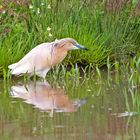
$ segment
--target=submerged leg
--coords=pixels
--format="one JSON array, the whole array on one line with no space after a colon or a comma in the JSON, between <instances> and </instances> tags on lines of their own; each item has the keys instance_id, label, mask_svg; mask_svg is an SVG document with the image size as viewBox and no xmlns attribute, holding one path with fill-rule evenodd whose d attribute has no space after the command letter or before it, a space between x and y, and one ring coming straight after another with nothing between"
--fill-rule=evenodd
<instances>
[{"instance_id":1,"label":"submerged leg","mask_svg":"<svg viewBox=\"0 0 140 140\"><path fill-rule=\"evenodd\" d=\"M54 111L54 109L52 108L49 114L50 117L53 117Z\"/></svg>"},{"instance_id":2,"label":"submerged leg","mask_svg":"<svg viewBox=\"0 0 140 140\"><path fill-rule=\"evenodd\" d=\"M43 78L43 81L46 81L46 75L49 70L50 69L47 69L43 70L36 72L36 76L37 75L42 78Z\"/></svg>"}]
</instances>

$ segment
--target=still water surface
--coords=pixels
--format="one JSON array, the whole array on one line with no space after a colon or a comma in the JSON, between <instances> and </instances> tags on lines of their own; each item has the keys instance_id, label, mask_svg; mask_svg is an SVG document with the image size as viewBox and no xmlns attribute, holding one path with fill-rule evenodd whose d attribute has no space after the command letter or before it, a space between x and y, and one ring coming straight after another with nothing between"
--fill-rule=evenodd
<instances>
[{"instance_id":1,"label":"still water surface","mask_svg":"<svg viewBox=\"0 0 140 140\"><path fill-rule=\"evenodd\" d=\"M92 80L90 79L82 80L74 82L73 80L67 82L61 81L48 83L39 81L35 83L31 81L27 83L18 81L13 81L8 84L2 81L0 83L0 140L67 140L133 140L140 139L140 119L139 115L135 115L135 112L127 113L126 102L126 95L124 95L124 91L125 85L124 83L119 84L112 81L109 83L105 80ZM128 101L131 106L131 100L128 95Z\"/></svg>"}]
</instances>

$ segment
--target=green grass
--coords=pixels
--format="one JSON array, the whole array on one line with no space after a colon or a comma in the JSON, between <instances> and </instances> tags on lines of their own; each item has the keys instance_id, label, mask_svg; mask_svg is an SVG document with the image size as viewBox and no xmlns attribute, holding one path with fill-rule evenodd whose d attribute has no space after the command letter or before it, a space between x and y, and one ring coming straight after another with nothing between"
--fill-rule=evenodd
<instances>
[{"instance_id":1,"label":"green grass","mask_svg":"<svg viewBox=\"0 0 140 140\"><path fill-rule=\"evenodd\" d=\"M28 5L17 6L13 4L9 4L7 8L5 14L0 15L1 20L0 33L1 31L0 46L0 66L1 70L6 67L10 64L15 62L22 58L26 53L38 44L43 42L52 41L58 38L71 37L77 40L81 44L85 46L91 50L84 52L78 51L74 51L69 54L65 60L63 64L76 63L80 63L88 65L92 64L95 68L97 64L100 67L106 64L108 56L109 56L111 61L113 62L117 60L119 61L124 57L126 62L127 54L137 51L137 55L139 55L140 39L140 19L136 16L132 16L131 13L132 9L135 5L129 5L123 9L116 13L111 13L105 12L104 8L104 4L100 2L96 2L96 4L92 1L88 3L78 0L67 1L63 2L54 0L43 1L44 5L43 6L39 0L32 0L32 3L27 6ZM8 12L7 10L8 8L13 10L13 12ZM47 31L47 27L51 27L51 31ZM52 9L47 9L48 5L50 5ZM31 10L29 7L29 5L33 6ZM52 37L48 36L51 32ZM39 13L37 13L39 7Z\"/></svg>"}]
</instances>

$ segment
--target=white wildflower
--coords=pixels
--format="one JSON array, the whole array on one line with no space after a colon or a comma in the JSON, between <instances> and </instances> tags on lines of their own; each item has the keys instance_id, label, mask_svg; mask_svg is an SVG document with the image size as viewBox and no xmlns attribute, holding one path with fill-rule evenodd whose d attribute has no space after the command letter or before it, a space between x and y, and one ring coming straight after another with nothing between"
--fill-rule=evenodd
<instances>
[{"instance_id":1,"label":"white wildflower","mask_svg":"<svg viewBox=\"0 0 140 140\"><path fill-rule=\"evenodd\" d=\"M49 27L47 27L47 31L50 31L52 29Z\"/></svg>"},{"instance_id":2,"label":"white wildflower","mask_svg":"<svg viewBox=\"0 0 140 140\"><path fill-rule=\"evenodd\" d=\"M3 12L2 10L2 14L5 14L6 13L5 9Z\"/></svg>"},{"instance_id":3,"label":"white wildflower","mask_svg":"<svg viewBox=\"0 0 140 140\"><path fill-rule=\"evenodd\" d=\"M51 9L51 7L49 3L47 7L49 9Z\"/></svg>"},{"instance_id":4,"label":"white wildflower","mask_svg":"<svg viewBox=\"0 0 140 140\"><path fill-rule=\"evenodd\" d=\"M52 34L50 32L48 36L51 37L52 37Z\"/></svg>"},{"instance_id":5,"label":"white wildflower","mask_svg":"<svg viewBox=\"0 0 140 140\"><path fill-rule=\"evenodd\" d=\"M41 9L37 8L37 14L40 14L40 10Z\"/></svg>"},{"instance_id":6,"label":"white wildflower","mask_svg":"<svg viewBox=\"0 0 140 140\"><path fill-rule=\"evenodd\" d=\"M33 9L33 5L29 5L29 9Z\"/></svg>"},{"instance_id":7,"label":"white wildflower","mask_svg":"<svg viewBox=\"0 0 140 140\"><path fill-rule=\"evenodd\" d=\"M41 5L42 6L46 5L42 2Z\"/></svg>"},{"instance_id":8,"label":"white wildflower","mask_svg":"<svg viewBox=\"0 0 140 140\"><path fill-rule=\"evenodd\" d=\"M92 89L87 89L88 92L92 91L90 90Z\"/></svg>"}]
</instances>

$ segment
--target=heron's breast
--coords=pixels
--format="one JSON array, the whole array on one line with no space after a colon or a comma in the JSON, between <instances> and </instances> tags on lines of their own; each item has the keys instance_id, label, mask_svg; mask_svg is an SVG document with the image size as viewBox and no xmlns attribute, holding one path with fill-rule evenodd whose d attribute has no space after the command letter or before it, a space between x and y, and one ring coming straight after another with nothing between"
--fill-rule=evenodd
<instances>
[{"instance_id":1,"label":"heron's breast","mask_svg":"<svg viewBox=\"0 0 140 140\"><path fill-rule=\"evenodd\" d=\"M61 62L62 60L63 62L63 60L66 56L67 55L67 51L56 51L58 52L54 52L52 55L51 60L51 65L53 65L53 66Z\"/></svg>"},{"instance_id":2,"label":"heron's breast","mask_svg":"<svg viewBox=\"0 0 140 140\"><path fill-rule=\"evenodd\" d=\"M46 55L44 54L45 55L40 55L40 59L38 59L36 58L33 63L35 64L37 65L35 65L37 69L42 69L47 67L48 68L52 67L53 66L54 66L59 63L66 57L67 53L67 51L62 51L56 50L58 51L52 51Z\"/></svg>"}]
</instances>

